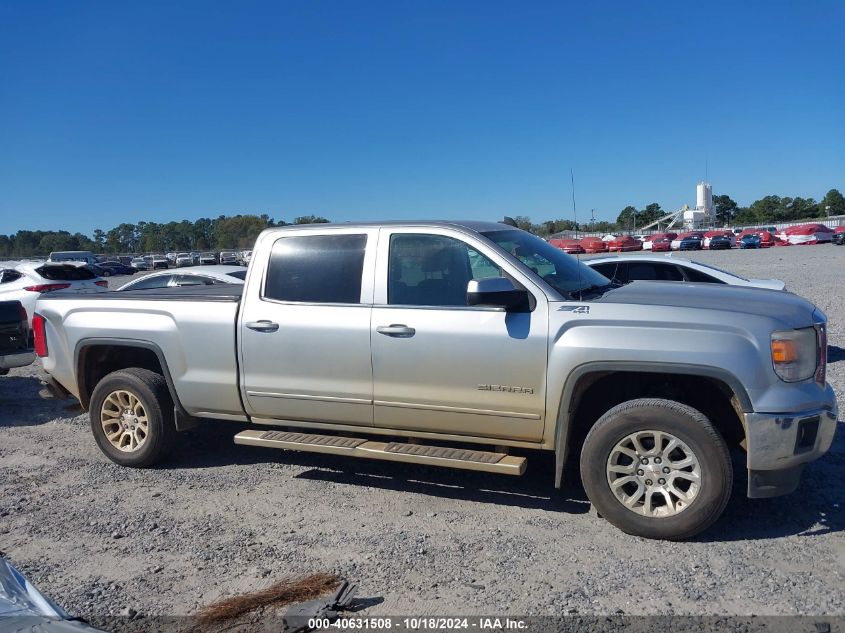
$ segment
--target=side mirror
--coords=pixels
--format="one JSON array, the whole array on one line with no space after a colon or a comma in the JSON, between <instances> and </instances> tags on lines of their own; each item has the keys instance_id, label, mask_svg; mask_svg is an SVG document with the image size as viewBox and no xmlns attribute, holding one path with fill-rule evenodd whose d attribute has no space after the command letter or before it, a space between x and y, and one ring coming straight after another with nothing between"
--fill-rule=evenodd
<instances>
[{"instance_id":1,"label":"side mirror","mask_svg":"<svg viewBox=\"0 0 845 633\"><path fill-rule=\"evenodd\" d=\"M516 288L510 279L503 277L490 277L474 280L469 280L467 290L467 306L487 306L502 307L508 310L514 310L522 308L528 309L529 304L528 291Z\"/></svg>"}]
</instances>

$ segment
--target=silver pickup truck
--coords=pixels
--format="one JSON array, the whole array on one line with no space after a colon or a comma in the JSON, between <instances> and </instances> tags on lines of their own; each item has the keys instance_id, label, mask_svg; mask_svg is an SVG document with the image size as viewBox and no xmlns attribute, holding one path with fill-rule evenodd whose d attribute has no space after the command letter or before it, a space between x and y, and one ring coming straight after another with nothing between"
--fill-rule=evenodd
<instances>
[{"instance_id":1,"label":"silver pickup truck","mask_svg":"<svg viewBox=\"0 0 845 633\"><path fill-rule=\"evenodd\" d=\"M54 394L75 397L89 412L94 439L108 458L124 466L145 467L165 457L179 432L206 417L256 425L235 435L236 443L517 475L523 474L531 450L555 451L555 485L560 486L567 458L579 459L583 485L598 513L626 532L651 538L682 539L697 533L717 520L729 499L733 475L728 446L741 446L747 452L748 496L765 497L790 493L797 488L803 466L829 450L837 423L836 398L826 381L826 316L804 299L786 292L707 284L640 281L621 287L537 237L500 223L410 222L375 224L314 225L268 229L258 237L245 284L135 291L84 296L53 293L39 300L33 325L38 348Z\"/></svg>"}]
</instances>

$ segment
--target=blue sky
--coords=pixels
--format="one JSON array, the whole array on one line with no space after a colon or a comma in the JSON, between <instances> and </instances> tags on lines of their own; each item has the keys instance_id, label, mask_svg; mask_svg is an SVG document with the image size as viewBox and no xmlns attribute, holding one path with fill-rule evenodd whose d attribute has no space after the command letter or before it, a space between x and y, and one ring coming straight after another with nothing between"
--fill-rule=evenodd
<instances>
[{"instance_id":1,"label":"blue sky","mask_svg":"<svg viewBox=\"0 0 845 633\"><path fill-rule=\"evenodd\" d=\"M500 219L502 215L529 215L535 220L572 217L569 169L574 169L579 219L615 218L621 208L656 201L669 210L695 201L695 186L708 165L714 193L727 193L743 205L767 194L821 197L832 187L845 189L845 54L842 44L845 4L838 1L709 3L426 1L121 2L5 0L0 11L0 234L25 229L64 229L86 233L127 221L164 221L239 213L266 213L283 220L314 213L338 220L405 218Z\"/></svg>"}]
</instances>

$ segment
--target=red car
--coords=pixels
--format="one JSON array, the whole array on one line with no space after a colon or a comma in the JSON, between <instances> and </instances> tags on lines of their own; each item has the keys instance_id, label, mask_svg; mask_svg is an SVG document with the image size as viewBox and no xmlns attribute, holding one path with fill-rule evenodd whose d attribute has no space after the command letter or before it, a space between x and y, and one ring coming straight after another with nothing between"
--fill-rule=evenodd
<instances>
[{"instance_id":1,"label":"red car","mask_svg":"<svg viewBox=\"0 0 845 633\"><path fill-rule=\"evenodd\" d=\"M658 239L663 238L668 238L670 242L677 237L677 233L671 232L667 233L656 233L649 236L644 240L643 245L643 250L651 250L653 242Z\"/></svg>"},{"instance_id":2,"label":"red car","mask_svg":"<svg viewBox=\"0 0 845 633\"><path fill-rule=\"evenodd\" d=\"M671 244L672 240L667 237L659 237L652 240L652 246L651 250L654 252L664 252L671 251Z\"/></svg>"},{"instance_id":3,"label":"red car","mask_svg":"<svg viewBox=\"0 0 845 633\"><path fill-rule=\"evenodd\" d=\"M569 254L584 254L585 250L581 245L580 240L574 239L556 239L558 238L549 240L550 244L560 249Z\"/></svg>"},{"instance_id":4,"label":"red car","mask_svg":"<svg viewBox=\"0 0 845 633\"><path fill-rule=\"evenodd\" d=\"M621 236L607 242L608 251L613 252L622 252L642 250L643 249L643 245L641 241L631 236Z\"/></svg>"},{"instance_id":5,"label":"red car","mask_svg":"<svg viewBox=\"0 0 845 633\"><path fill-rule=\"evenodd\" d=\"M813 245L832 241L834 230L822 224L816 223L811 223L788 227L781 234L783 239L792 244L799 245Z\"/></svg>"},{"instance_id":6,"label":"red car","mask_svg":"<svg viewBox=\"0 0 845 633\"><path fill-rule=\"evenodd\" d=\"M585 253L591 254L598 253L604 253L608 251L607 244L601 238L595 237L586 237L581 239L581 245Z\"/></svg>"}]
</instances>

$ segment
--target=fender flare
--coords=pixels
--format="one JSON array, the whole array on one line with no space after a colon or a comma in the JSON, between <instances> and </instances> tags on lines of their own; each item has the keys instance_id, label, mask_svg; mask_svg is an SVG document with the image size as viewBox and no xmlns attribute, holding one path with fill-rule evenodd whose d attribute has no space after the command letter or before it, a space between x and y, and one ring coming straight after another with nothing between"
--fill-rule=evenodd
<instances>
[{"instance_id":1,"label":"fender flare","mask_svg":"<svg viewBox=\"0 0 845 633\"><path fill-rule=\"evenodd\" d=\"M568 456L571 427L571 414L570 407L573 395L581 379L588 374L600 372L612 372L663 373L696 376L715 379L724 383L730 388L744 412L752 412L753 408L747 392L741 381L728 370L716 367L684 363L642 362L626 361L595 361L576 366L568 375L563 388L559 405L554 441L555 459L555 488L561 488L564 467Z\"/></svg>"},{"instance_id":2,"label":"fender flare","mask_svg":"<svg viewBox=\"0 0 845 633\"><path fill-rule=\"evenodd\" d=\"M102 337L83 338L77 342L74 352L74 366L76 370L77 386L80 396L80 403L84 409L88 410L89 400L87 386L81 364L84 351L89 347L101 345L126 348L130 347L144 349L152 352L156 355L174 405L174 415L177 431L182 431L196 426L198 420L186 412L181 403L164 354L161 348L153 341Z\"/></svg>"}]
</instances>

